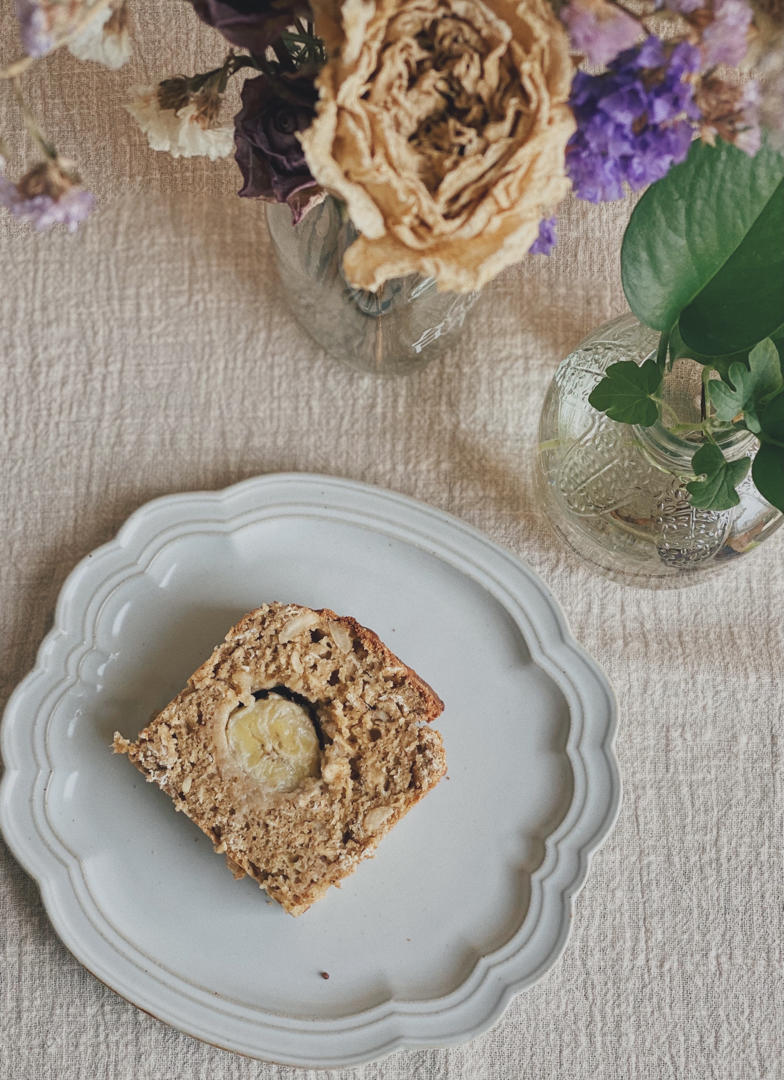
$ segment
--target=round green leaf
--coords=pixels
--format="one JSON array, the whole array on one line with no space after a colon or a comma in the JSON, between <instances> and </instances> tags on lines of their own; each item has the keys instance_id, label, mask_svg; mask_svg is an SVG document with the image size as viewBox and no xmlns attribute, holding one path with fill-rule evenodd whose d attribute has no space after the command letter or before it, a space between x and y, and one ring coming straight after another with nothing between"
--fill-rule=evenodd
<instances>
[{"instance_id":1,"label":"round green leaf","mask_svg":"<svg viewBox=\"0 0 784 1080\"><path fill-rule=\"evenodd\" d=\"M686 160L647 190L632 214L624 238L621 255L623 287L631 309L642 322L655 329L668 332L687 308L686 326L681 322L680 331L687 345L700 354L727 354L746 349L772 332L784 321L784 247L779 219L784 198L784 159L766 144L753 158L720 140L714 148L695 141ZM751 325L759 328L749 337Z\"/></svg>"},{"instance_id":2,"label":"round green leaf","mask_svg":"<svg viewBox=\"0 0 784 1080\"><path fill-rule=\"evenodd\" d=\"M760 494L778 509L784 511L784 448L769 444L762 444L754 460L752 467L752 478Z\"/></svg>"},{"instance_id":3,"label":"round green leaf","mask_svg":"<svg viewBox=\"0 0 784 1080\"><path fill-rule=\"evenodd\" d=\"M687 343L704 353L722 353L750 348L759 340L773 333L784 320L784 180L776 188L757 219L736 249L680 316L681 334Z\"/></svg>"},{"instance_id":4,"label":"round green leaf","mask_svg":"<svg viewBox=\"0 0 784 1080\"><path fill-rule=\"evenodd\" d=\"M784 391L767 403L761 411L760 418L761 427L764 435L778 443L784 443Z\"/></svg>"},{"instance_id":5,"label":"round green leaf","mask_svg":"<svg viewBox=\"0 0 784 1080\"><path fill-rule=\"evenodd\" d=\"M714 355L710 356L704 355L686 345L680 334L678 325L676 323L669 336L670 354L672 361L681 358L689 358L704 366L709 366L717 370L723 380L729 381L729 367L736 362L748 363L748 351L743 351L727 355Z\"/></svg>"}]
</instances>

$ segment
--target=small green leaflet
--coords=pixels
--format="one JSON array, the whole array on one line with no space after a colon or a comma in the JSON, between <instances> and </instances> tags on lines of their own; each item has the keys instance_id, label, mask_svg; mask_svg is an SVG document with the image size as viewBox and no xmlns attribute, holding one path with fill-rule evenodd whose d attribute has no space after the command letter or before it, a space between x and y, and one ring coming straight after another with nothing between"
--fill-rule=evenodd
<instances>
[{"instance_id":1,"label":"small green leaflet","mask_svg":"<svg viewBox=\"0 0 784 1080\"><path fill-rule=\"evenodd\" d=\"M732 421L738 414L743 413L746 427L751 431L758 434L761 428L758 412L765 400L777 394L784 386L778 352L772 340L768 338L756 345L749 354L749 366L737 361L730 365L728 375L730 385L717 381L707 383L707 391L717 418L722 421Z\"/></svg>"},{"instance_id":2,"label":"small green leaflet","mask_svg":"<svg viewBox=\"0 0 784 1080\"><path fill-rule=\"evenodd\" d=\"M707 391L709 399L714 408L716 418L722 421L731 421L748 408L753 414L753 399L754 381L752 373L742 362L731 363L728 373L729 385L720 381L712 381L707 384ZM759 423L755 416L747 414L747 423L751 431L759 431Z\"/></svg>"},{"instance_id":3,"label":"small green leaflet","mask_svg":"<svg viewBox=\"0 0 784 1080\"><path fill-rule=\"evenodd\" d=\"M686 485L691 497L691 504L698 508L719 510L728 509L738 504L739 498L735 489L748 471L750 462L747 457L731 462L727 461L719 447L713 443L707 443L694 454L692 461L692 468L695 475L705 475L705 480L696 480Z\"/></svg>"},{"instance_id":4,"label":"small green leaflet","mask_svg":"<svg viewBox=\"0 0 784 1080\"><path fill-rule=\"evenodd\" d=\"M765 499L778 509L784 511L784 447L763 442L754 460L752 468L752 478L757 489Z\"/></svg>"},{"instance_id":5,"label":"small green leaflet","mask_svg":"<svg viewBox=\"0 0 784 1080\"><path fill-rule=\"evenodd\" d=\"M650 358L639 367L634 361L621 361L608 366L604 377L597 385L589 396L589 402L593 408L605 413L614 421L646 427L652 426L659 417L659 405L652 397L661 385L662 371L654 359Z\"/></svg>"}]
</instances>

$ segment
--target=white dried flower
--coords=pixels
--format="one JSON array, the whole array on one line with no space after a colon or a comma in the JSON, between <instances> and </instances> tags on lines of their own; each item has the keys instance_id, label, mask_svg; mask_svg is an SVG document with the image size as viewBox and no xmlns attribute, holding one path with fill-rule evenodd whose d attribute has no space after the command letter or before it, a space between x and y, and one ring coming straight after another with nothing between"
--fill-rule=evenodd
<instances>
[{"instance_id":1,"label":"white dried flower","mask_svg":"<svg viewBox=\"0 0 784 1080\"><path fill-rule=\"evenodd\" d=\"M234 151L234 126L223 125L213 126L203 123L201 110L198 104L192 102L175 114L180 123L179 134L179 155L184 157L197 156L205 156L212 160L229 156ZM172 156L179 156L172 150Z\"/></svg>"},{"instance_id":2,"label":"white dried flower","mask_svg":"<svg viewBox=\"0 0 784 1080\"><path fill-rule=\"evenodd\" d=\"M127 5L123 2L116 6L109 6L100 11L69 44L69 51L80 60L92 60L112 69L118 69L131 58L132 48L128 24Z\"/></svg>"},{"instance_id":3,"label":"white dried flower","mask_svg":"<svg viewBox=\"0 0 784 1080\"><path fill-rule=\"evenodd\" d=\"M138 123L142 131L146 135L151 148L160 151L170 151L177 140L179 125L175 111L168 109L162 109L158 101L158 87L135 87L131 101L125 107Z\"/></svg>"},{"instance_id":4,"label":"white dried flower","mask_svg":"<svg viewBox=\"0 0 784 1080\"><path fill-rule=\"evenodd\" d=\"M144 88L135 88L132 99L126 106L145 134L152 149L169 153L174 157L206 156L213 161L229 155L234 150L234 136L233 127L216 123L214 111L198 100L200 95L185 99L187 103L176 109L162 108L159 98L159 86Z\"/></svg>"}]
</instances>

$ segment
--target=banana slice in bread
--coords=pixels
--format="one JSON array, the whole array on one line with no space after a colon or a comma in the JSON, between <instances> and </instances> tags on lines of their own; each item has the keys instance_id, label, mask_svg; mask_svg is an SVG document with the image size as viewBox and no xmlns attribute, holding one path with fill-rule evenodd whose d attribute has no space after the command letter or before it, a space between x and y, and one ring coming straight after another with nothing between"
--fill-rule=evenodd
<instances>
[{"instance_id":1,"label":"banana slice in bread","mask_svg":"<svg viewBox=\"0 0 784 1080\"><path fill-rule=\"evenodd\" d=\"M238 708L229 717L226 732L229 748L248 773L269 789L276 791L292 791L307 777L318 776L320 769L320 747L315 726L304 707L278 693L270 693L251 704Z\"/></svg>"},{"instance_id":2,"label":"banana slice in bread","mask_svg":"<svg viewBox=\"0 0 784 1080\"><path fill-rule=\"evenodd\" d=\"M270 603L245 616L190 679L184 690L132 742L115 733L114 750L126 754L149 781L157 783L209 837L237 877L248 873L293 916L303 913L332 886L354 871L362 858L373 853L383 835L443 777L447 766L440 734L427 725L442 712L443 702L421 678L394 655L374 633L350 618L289 604Z\"/></svg>"}]
</instances>

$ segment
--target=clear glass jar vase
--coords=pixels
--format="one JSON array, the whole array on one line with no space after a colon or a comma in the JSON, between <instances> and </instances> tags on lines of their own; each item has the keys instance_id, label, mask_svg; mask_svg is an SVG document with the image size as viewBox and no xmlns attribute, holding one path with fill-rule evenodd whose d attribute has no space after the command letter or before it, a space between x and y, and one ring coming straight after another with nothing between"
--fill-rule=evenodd
<instances>
[{"instance_id":1,"label":"clear glass jar vase","mask_svg":"<svg viewBox=\"0 0 784 1080\"><path fill-rule=\"evenodd\" d=\"M685 485L694 478L690 461L704 439L698 429L678 436L660 422L647 429L618 423L592 408L587 399L609 365L625 359L641 364L656 352L658 334L641 325L633 315L626 315L595 330L559 365L547 395L540 420L537 483L550 522L564 541L596 569L619 582L650 587L675 587L696 581L755 549L779 527L784 517L759 494L749 472L738 488L740 503L729 510L708 510L692 507ZM691 360L679 360L664 377L661 397L685 425L701 423L703 407L702 367ZM727 459L753 458L759 445L753 435L727 425L715 438Z\"/></svg>"},{"instance_id":2,"label":"clear glass jar vase","mask_svg":"<svg viewBox=\"0 0 784 1080\"><path fill-rule=\"evenodd\" d=\"M267 204L267 221L279 273L290 306L299 323L331 356L361 371L384 375L406 374L424 366L454 340L479 293L459 294L438 291L435 279L412 275L386 282L376 294L350 286L343 274L343 254L357 234L338 201L329 196L293 225L289 208L284 204Z\"/></svg>"}]
</instances>

